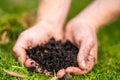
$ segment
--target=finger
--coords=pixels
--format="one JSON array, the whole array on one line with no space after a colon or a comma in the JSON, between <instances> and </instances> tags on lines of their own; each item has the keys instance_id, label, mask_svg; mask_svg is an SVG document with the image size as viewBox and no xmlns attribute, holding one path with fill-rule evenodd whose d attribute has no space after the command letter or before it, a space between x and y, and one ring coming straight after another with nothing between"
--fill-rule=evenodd
<instances>
[{"instance_id":1,"label":"finger","mask_svg":"<svg viewBox=\"0 0 120 80\"><path fill-rule=\"evenodd\" d=\"M25 38L27 37L22 36L25 34L20 34L20 35L17 41L16 42L14 48L13 46L13 51L17 58L18 58L18 62L24 64L25 61L27 57L26 53L26 49L30 48L31 46L32 48L32 42L30 42L30 41Z\"/></svg>"},{"instance_id":2,"label":"finger","mask_svg":"<svg viewBox=\"0 0 120 80\"><path fill-rule=\"evenodd\" d=\"M25 66L28 67L35 67L36 66L36 62L33 60L29 58L29 60L28 58L25 62Z\"/></svg>"},{"instance_id":3,"label":"finger","mask_svg":"<svg viewBox=\"0 0 120 80\"><path fill-rule=\"evenodd\" d=\"M77 57L78 64L81 69L86 69L87 68L86 64L86 60L90 51L93 46L93 43L90 43L86 41L83 41L80 46L81 46Z\"/></svg>"},{"instance_id":4,"label":"finger","mask_svg":"<svg viewBox=\"0 0 120 80\"><path fill-rule=\"evenodd\" d=\"M98 49L98 45L97 42L91 50L89 54L89 56L94 58L96 64L97 58ZM90 60L92 60L91 58Z\"/></svg>"},{"instance_id":5,"label":"finger","mask_svg":"<svg viewBox=\"0 0 120 80\"><path fill-rule=\"evenodd\" d=\"M39 64L38 64L33 60L29 58L25 61L25 66L29 68L32 68L30 67L34 68L33 72L35 69L36 72L41 73L43 72L42 68L40 68Z\"/></svg>"},{"instance_id":6,"label":"finger","mask_svg":"<svg viewBox=\"0 0 120 80\"><path fill-rule=\"evenodd\" d=\"M62 78L66 73L65 69L62 69L57 72L57 76L58 78Z\"/></svg>"},{"instance_id":7,"label":"finger","mask_svg":"<svg viewBox=\"0 0 120 80\"><path fill-rule=\"evenodd\" d=\"M66 27L65 32L65 40L69 40L69 41L73 42L73 35L72 30L72 26L71 22L69 22Z\"/></svg>"},{"instance_id":8,"label":"finger","mask_svg":"<svg viewBox=\"0 0 120 80\"><path fill-rule=\"evenodd\" d=\"M18 58L18 62L22 64L24 64L24 63L26 59L26 52L23 48L19 47L16 47L16 45L13 49L13 51Z\"/></svg>"},{"instance_id":9,"label":"finger","mask_svg":"<svg viewBox=\"0 0 120 80\"><path fill-rule=\"evenodd\" d=\"M87 70L90 71L94 66L97 60L97 48L98 50L97 45L95 45L91 50L88 57L87 64Z\"/></svg>"},{"instance_id":10,"label":"finger","mask_svg":"<svg viewBox=\"0 0 120 80\"><path fill-rule=\"evenodd\" d=\"M25 61L25 66L28 67L36 67L36 69L39 69L40 68L38 63L37 63L33 60L29 58Z\"/></svg>"},{"instance_id":11,"label":"finger","mask_svg":"<svg viewBox=\"0 0 120 80\"><path fill-rule=\"evenodd\" d=\"M84 70L79 69L81 68L75 67L68 67L66 70L66 72L72 73L78 75L86 74L94 67L97 57L97 48L98 50L97 45L95 45L91 50L89 54L88 58L86 62L86 69Z\"/></svg>"},{"instance_id":12,"label":"finger","mask_svg":"<svg viewBox=\"0 0 120 80\"><path fill-rule=\"evenodd\" d=\"M26 47L28 46L24 45L24 38L22 38L21 34L18 39L13 48L13 51L17 58L18 58L18 62L22 64L24 64L25 61L27 56L26 55L26 51L24 50L28 48Z\"/></svg>"},{"instance_id":13,"label":"finger","mask_svg":"<svg viewBox=\"0 0 120 80\"><path fill-rule=\"evenodd\" d=\"M70 67L66 68L66 73L71 73L75 75L81 75L86 74L86 70L82 70L78 67Z\"/></svg>"},{"instance_id":14,"label":"finger","mask_svg":"<svg viewBox=\"0 0 120 80\"><path fill-rule=\"evenodd\" d=\"M58 32L57 31L57 35L56 33L54 34L53 34L56 41L63 40L64 38L63 31L62 30Z\"/></svg>"}]
</instances>

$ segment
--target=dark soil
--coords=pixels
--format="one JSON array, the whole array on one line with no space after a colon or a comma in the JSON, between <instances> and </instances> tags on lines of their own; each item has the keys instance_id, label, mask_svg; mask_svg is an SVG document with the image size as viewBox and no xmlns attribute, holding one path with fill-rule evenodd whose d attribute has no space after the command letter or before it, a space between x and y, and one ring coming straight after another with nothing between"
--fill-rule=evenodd
<instances>
[{"instance_id":1,"label":"dark soil","mask_svg":"<svg viewBox=\"0 0 120 80\"><path fill-rule=\"evenodd\" d=\"M54 41L56 40L52 38L49 42L43 45L35 47L31 49L26 50L28 56L32 59L36 61L39 65L39 67L40 67L44 70L48 70L48 71L53 73L58 71L59 70L63 68L66 68L70 66L77 66L75 67L79 66L77 64L77 58L78 48L69 41L67 41L64 43L63 43L60 41Z\"/></svg>"}]
</instances>

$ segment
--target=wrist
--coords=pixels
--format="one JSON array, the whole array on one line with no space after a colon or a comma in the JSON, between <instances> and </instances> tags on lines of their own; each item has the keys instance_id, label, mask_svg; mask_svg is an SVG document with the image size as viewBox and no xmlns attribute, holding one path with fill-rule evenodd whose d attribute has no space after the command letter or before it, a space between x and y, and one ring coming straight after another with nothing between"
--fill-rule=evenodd
<instances>
[{"instance_id":1,"label":"wrist","mask_svg":"<svg viewBox=\"0 0 120 80\"><path fill-rule=\"evenodd\" d=\"M50 24L49 22L42 20L38 22L37 22L35 26L35 28L36 26L38 30L43 29L43 31L47 32L49 35L49 36L53 37L57 40L61 40L63 37L62 38L63 33L63 29L60 27L53 25L55 24Z\"/></svg>"},{"instance_id":2,"label":"wrist","mask_svg":"<svg viewBox=\"0 0 120 80\"><path fill-rule=\"evenodd\" d=\"M74 25L77 25L85 27L90 27L94 32L98 32L97 31L99 27L94 24L95 23L88 20L89 19L82 18L78 17L80 18L75 18L75 20L73 20L74 22L73 21Z\"/></svg>"},{"instance_id":3,"label":"wrist","mask_svg":"<svg viewBox=\"0 0 120 80\"><path fill-rule=\"evenodd\" d=\"M43 25L43 26L48 28L49 29L62 29L62 25L58 25L61 23L58 23L54 22L54 23L50 21L45 20L41 20L37 21L36 25L38 25L38 27L43 27L39 25Z\"/></svg>"},{"instance_id":4,"label":"wrist","mask_svg":"<svg viewBox=\"0 0 120 80\"><path fill-rule=\"evenodd\" d=\"M47 26L48 24L48 28L49 27L53 29L62 29L64 24L64 22L60 22L62 21L58 20L59 21L55 20L43 19L39 19L38 21L37 19L37 24L43 24Z\"/></svg>"}]
</instances>

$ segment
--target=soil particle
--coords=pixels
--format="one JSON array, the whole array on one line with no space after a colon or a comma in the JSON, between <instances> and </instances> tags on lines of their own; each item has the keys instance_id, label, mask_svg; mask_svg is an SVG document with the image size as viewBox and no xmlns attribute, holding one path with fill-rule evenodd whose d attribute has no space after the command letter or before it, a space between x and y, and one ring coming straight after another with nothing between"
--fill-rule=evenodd
<instances>
[{"instance_id":1,"label":"soil particle","mask_svg":"<svg viewBox=\"0 0 120 80\"><path fill-rule=\"evenodd\" d=\"M72 80L72 75L71 77L70 73L66 73L62 79L65 80Z\"/></svg>"},{"instance_id":2,"label":"soil particle","mask_svg":"<svg viewBox=\"0 0 120 80\"><path fill-rule=\"evenodd\" d=\"M69 41L67 41L64 43L63 43L60 41L55 41L55 39L53 38L49 40L49 42L43 45L37 46L31 49L28 49L26 50L27 54L29 57L30 58L36 61L39 65L39 67L43 69L44 70L46 70L53 73L58 71L59 70L64 68L64 69L70 66L74 66L76 67L78 66L77 61L77 54L79 49ZM31 69L33 70L34 68L32 67Z\"/></svg>"}]
</instances>

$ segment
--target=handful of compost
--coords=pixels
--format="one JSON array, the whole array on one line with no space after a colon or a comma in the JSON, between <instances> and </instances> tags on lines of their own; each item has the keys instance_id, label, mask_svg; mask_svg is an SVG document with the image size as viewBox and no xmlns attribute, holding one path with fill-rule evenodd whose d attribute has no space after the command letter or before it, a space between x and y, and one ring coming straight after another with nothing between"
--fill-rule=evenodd
<instances>
[{"instance_id":1,"label":"handful of compost","mask_svg":"<svg viewBox=\"0 0 120 80\"><path fill-rule=\"evenodd\" d=\"M79 49L69 41L67 41L64 43L63 43L60 41L55 41L55 39L53 38L49 40L49 42L43 45L37 46L31 49L27 49L26 51L28 56L37 63L36 66L40 68L41 68L41 73L48 72L50 72L52 74L57 73L60 69L64 69L68 67L73 66L78 67L77 60L77 54ZM36 69L33 67L28 69L33 71Z\"/></svg>"}]
</instances>

